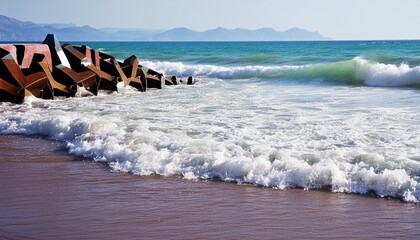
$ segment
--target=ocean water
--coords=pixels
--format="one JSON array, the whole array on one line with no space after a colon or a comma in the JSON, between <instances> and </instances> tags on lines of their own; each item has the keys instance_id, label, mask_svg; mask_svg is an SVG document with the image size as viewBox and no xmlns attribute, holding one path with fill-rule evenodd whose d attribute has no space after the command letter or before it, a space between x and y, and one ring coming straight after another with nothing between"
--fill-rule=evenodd
<instances>
[{"instance_id":1,"label":"ocean water","mask_svg":"<svg viewBox=\"0 0 420 240\"><path fill-rule=\"evenodd\" d=\"M354 41L350 42L186 42L97 42L81 43L123 59L135 54L143 65L169 75L176 75L184 78L193 75L198 82L194 85L178 85L143 93L123 88L113 93L101 92L96 96L49 100L27 98L22 105L0 103L0 134L36 135L66 142L69 153L107 163L113 171L129 172L135 175L148 175L181 176L187 179L210 179L283 189L288 188L325 189L340 193L374 194L381 197L391 197L418 203L420 199L420 41Z\"/></svg>"}]
</instances>

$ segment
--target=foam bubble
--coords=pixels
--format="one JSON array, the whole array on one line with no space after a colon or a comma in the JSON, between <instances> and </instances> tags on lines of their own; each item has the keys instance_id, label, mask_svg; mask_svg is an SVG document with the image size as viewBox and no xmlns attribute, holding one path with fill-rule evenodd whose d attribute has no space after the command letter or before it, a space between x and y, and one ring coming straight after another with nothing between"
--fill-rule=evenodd
<instances>
[{"instance_id":1,"label":"foam bubble","mask_svg":"<svg viewBox=\"0 0 420 240\"><path fill-rule=\"evenodd\" d=\"M419 97L417 92L398 89L362 88L351 88L343 86L330 86L274 84L270 80L260 84L250 81L205 81L212 83L191 86L181 85L163 90L142 92L127 90L123 93L112 93L112 97L102 93L94 97L79 97L49 101L40 99L30 98L20 105L0 103L0 134L35 134L67 142L69 153L105 162L115 171L121 171L141 175L157 174L182 176L188 179L217 179L277 188L299 187L306 189L324 188L336 192L366 193L374 192L380 196L391 196L418 203L420 198L418 148L420 144L420 135L418 125Z\"/></svg>"},{"instance_id":2,"label":"foam bubble","mask_svg":"<svg viewBox=\"0 0 420 240\"><path fill-rule=\"evenodd\" d=\"M362 57L357 57L351 60L331 63L312 64L304 65L288 65L274 66L266 65L234 66L200 65L189 65L181 62L153 61L147 61L143 63L152 68L170 75L185 76L198 76L207 78L234 79L263 78L296 80L315 83L312 80L319 80L324 83L339 84L378 86L385 87L416 86L420 85L420 66L411 67L404 63L399 65L391 64L385 64L367 60Z\"/></svg>"},{"instance_id":3,"label":"foam bubble","mask_svg":"<svg viewBox=\"0 0 420 240\"><path fill-rule=\"evenodd\" d=\"M405 63L401 63L400 65L390 64L385 64L376 62L372 62L364 59L360 57L356 57L354 60L356 63L356 74L357 78L363 79L366 85L373 86L397 87L400 86L414 86L420 84L420 66L418 66L411 68Z\"/></svg>"},{"instance_id":4,"label":"foam bubble","mask_svg":"<svg viewBox=\"0 0 420 240\"><path fill-rule=\"evenodd\" d=\"M261 76L275 76L283 71L287 71L302 68L302 66L264 66L260 65L248 66L228 66L206 65L205 64L191 65L185 64L181 62L153 61L145 61L144 65L161 72L165 72L167 75L188 76L197 76L215 78L223 79L240 78L251 78Z\"/></svg>"}]
</instances>

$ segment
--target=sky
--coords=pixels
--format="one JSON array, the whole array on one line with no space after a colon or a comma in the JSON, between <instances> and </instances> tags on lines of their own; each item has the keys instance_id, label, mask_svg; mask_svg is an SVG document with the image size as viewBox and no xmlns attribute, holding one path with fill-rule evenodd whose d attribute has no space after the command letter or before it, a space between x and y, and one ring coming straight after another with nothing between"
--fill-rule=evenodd
<instances>
[{"instance_id":1,"label":"sky","mask_svg":"<svg viewBox=\"0 0 420 240\"><path fill-rule=\"evenodd\" d=\"M269 27L281 31L296 27L319 32L326 37L337 40L420 39L420 0L73 0L69 1L55 0L0 0L0 15L4 15L25 21L30 21L38 23L73 23L80 26L88 25L95 28L129 28L168 29L183 27L201 31L218 27L256 29L264 27Z\"/></svg>"}]
</instances>

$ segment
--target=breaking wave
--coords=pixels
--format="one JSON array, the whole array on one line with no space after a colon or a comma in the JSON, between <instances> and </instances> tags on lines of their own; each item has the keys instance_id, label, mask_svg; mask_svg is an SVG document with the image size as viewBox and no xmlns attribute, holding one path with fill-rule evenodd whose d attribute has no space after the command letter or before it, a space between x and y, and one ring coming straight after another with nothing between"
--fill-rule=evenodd
<instances>
[{"instance_id":1,"label":"breaking wave","mask_svg":"<svg viewBox=\"0 0 420 240\"><path fill-rule=\"evenodd\" d=\"M263 85L257 92L253 84L242 84L239 88L234 81L215 81L211 88L206 84L191 86L181 86L163 91L131 92L109 96L83 97L49 101L40 99L28 98L20 105L5 103L0 104L0 134L19 134L43 136L66 142L69 153L105 162L114 170L140 175L156 174L166 176L175 175L190 179L215 179L278 188L328 189L334 192L360 193L394 197L413 202L420 201L420 157L417 150L419 145L417 99L413 99L413 107L364 107L370 100L370 94L380 94L384 103L388 98L392 102L399 101L394 94L371 88L368 92L338 87L334 90L317 88L309 106L307 102L312 86L291 86L287 89ZM415 97L411 91L405 91L406 98Z\"/></svg>"},{"instance_id":2,"label":"breaking wave","mask_svg":"<svg viewBox=\"0 0 420 240\"><path fill-rule=\"evenodd\" d=\"M362 57L357 57L351 60L331 63L326 63L302 65L290 65L272 66L260 65L238 66L223 66L204 64L191 65L180 62L156 61L144 61L145 65L163 72L169 75L186 76L191 75L204 78L235 79L260 78L263 79L277 79L307 81L319 80L325 83L350 85L359 86L364 85L368 86L389 87L420 87L420 66L410 67L407 63L395 64L385 64L365 59Z\"/></svg>"}]
</instances>

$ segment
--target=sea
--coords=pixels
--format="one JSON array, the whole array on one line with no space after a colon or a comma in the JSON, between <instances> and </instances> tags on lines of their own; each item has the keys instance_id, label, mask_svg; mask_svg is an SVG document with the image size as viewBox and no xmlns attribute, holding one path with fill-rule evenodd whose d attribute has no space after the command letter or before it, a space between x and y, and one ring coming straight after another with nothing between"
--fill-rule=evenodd
<instances>
[{"instance_id":1,"label":"sea","mask_svg":"<svg viewBox=\"0 0 420 240\"><path fill-rule=\"evenodd\" d=\"M183 79L194 76L195 85L184 84L141 92L120 86L117 92L101 92L96 96L80 96L45 100L27 97L23 104L0 103L0 134L35 136L64 142L68 154L106 164L114 174L125 173L140 177L152 177L157 175L182 178L187 181L206 180L274 189L297 189L330 191L338 194L349 193L389 198L415 203L420 202L420 41L321 41L317 42L70 42L77 45L87 45L122 60L134 54L143 66Z\"/></svg>"}]
</instances>

